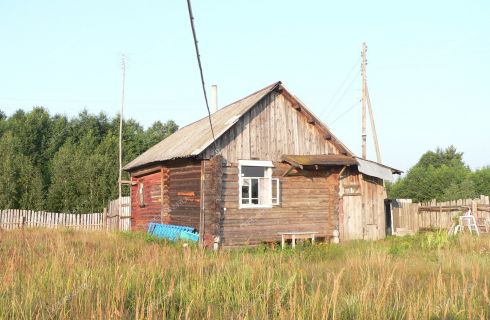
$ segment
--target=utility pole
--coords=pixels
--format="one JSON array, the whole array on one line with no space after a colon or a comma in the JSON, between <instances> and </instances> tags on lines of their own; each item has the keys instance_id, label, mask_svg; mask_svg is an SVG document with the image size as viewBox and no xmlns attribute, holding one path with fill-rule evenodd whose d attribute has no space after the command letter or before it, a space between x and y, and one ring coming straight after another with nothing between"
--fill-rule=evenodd
<instances>
[{"instance_id":1,"label":"utility pole","mask_svg":"<svg viewBox=\"0 0 490 320\"><path fill-rule=\"evenodd\" d=\"M366 43L362 43L362 50L361 54L362 60L361 66L362 84L362 158L366 160L366 136L367 138L366 131L366 115L367 93L366 72L367 58L366 60L367 47Z\"/></svg>"},{"instance_id":2,"label":"utility pole","mask_svg":"<svg viewBox=\"0 0 490 320\"><path fill-rule=\"evenodd\" d=\"M118 192L118 214L120 218L122 214L121 198L122 196L122 133L123 119L124 105L125 83L126 58L126 57L123 53L121 62L122 70L122 80L121 103L120 115L119 132L119 169Z\"/></svg>"},{"instance_id":3,"label":"utility pole","mask_svg":"<svg viewBox=\"0 0 490 320\"><path fill-rule=\"evenodd\" d=\"M366 129L366 106L369 111L370 122L372 134L376 152L377 162L381 164L382 162L380 150L377 135L373 113L367 85L367 76L366 72L367 60L367 47L366 43L363 43L362 48L362 63L361 67L362 79L362 158L366 160L366 136L367 138Z\"/></svg>"}]
</instances>

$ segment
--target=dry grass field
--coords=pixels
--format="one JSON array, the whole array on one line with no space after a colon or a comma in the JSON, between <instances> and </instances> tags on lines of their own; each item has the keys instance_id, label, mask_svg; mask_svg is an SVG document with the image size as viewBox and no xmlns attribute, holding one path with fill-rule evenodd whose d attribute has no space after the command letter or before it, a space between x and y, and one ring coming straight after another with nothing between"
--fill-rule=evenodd
<instances>
[{"instance_id":1,"label":"dry grass field","mask_svg":"<svg viewBox=\"0 0 490 320\"><path fill-rule=\"evenodd\" d=\"M432 233L403 238L392 238L376 242L353 242L336 246L332 245L301 246L295 249L259 248L215 252L163 242L142 234L40 230L0 231L0 319L312 319L490 319L490 238L465 235L450 239L443 233Z\"/></svg>"}]
</instances>

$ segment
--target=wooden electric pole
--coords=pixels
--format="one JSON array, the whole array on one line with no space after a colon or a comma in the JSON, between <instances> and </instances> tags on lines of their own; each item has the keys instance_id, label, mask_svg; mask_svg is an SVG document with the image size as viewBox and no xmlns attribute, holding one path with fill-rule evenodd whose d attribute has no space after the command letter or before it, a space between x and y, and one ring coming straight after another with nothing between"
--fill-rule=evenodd
<instances>
[{"instance_id":1,"label":"wooden electric pole","mask_svg":"<svg viewBox=\"0 0 490 320\"><path fill-rule=\"evenodd\" d=\"M361 135L362 141L362 158L366 160L366 109L367 99L366 97L367 93L366 72L367 58L366 60L367 47L366 43L363 43L362 48L361 56L362 56L361 70L362 80L362 137Z\"/></svg>"},{"instance_id":2,"label":"wooden electric pole","mask_svg":"<svg viewBox=\"0 0 490 320\"><path fill-rule=\"evenodd\" d=\"M124 105L125 83L126 58L123 53L121 62L122 70L122 80L121 103L120 115L119 132L119 169L118 192L118 214L120 218L122 214L121 198L122 196L122 135L123 119Z\"/></svg>"},{"instance_id":3,"label":"wooden electric pole","mask_svg":"<svg viewBox=\"0 0 490 320\"><path fill-rule=\"evenodd\" d=\"M370 122L376 154L377 160L378 163L382 163L381 155L379 146L373 113L367 85L367 77L366 73L367 59L367 47L366 43L363 43L362 48L362 54L361 52L362 60L361 70L362 76L362 158L366 160L366 139L367 135L366 130L366 106L369 111Z\"/></svg>"}]
</instances>

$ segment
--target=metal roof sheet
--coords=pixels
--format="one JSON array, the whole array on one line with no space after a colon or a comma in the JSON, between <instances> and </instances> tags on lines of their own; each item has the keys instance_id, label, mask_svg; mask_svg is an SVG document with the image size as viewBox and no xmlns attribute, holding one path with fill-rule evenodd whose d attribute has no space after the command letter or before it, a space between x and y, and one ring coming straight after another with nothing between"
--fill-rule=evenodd
<instances>
[{"instance_id":1,"label":"metal roof sheet","mask_svg":"<svg viewBox=\"0 0 490 320\"><path fill-rule=\"evenodd\" d=\"M358 169L361 173L388 181L393 181L393 174L401 174L402 171L383 165L373 161L363 159L356 157L356 161L358 162Z\"/></svg>"}]
</instances>

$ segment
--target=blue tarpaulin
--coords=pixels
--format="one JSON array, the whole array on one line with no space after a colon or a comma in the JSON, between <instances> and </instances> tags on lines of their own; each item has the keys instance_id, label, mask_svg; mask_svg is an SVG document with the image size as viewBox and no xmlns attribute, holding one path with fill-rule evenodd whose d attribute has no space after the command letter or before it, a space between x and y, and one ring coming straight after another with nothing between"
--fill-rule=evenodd
<instances>
[{"instance_id":1,"label":"blue tarpaulin","mask_svg":"<svg viewBox=\"0 0 490 320\"><path fill-rule=\"evenodd\" d=\"M190 227L174 225L154 223L150 223L148 229L148 233L159 238L167 239L172 241L183 240L188 240L196 242L199 240L199 234L196 233L194 228Z\"/></svg>"}]
</instances>

